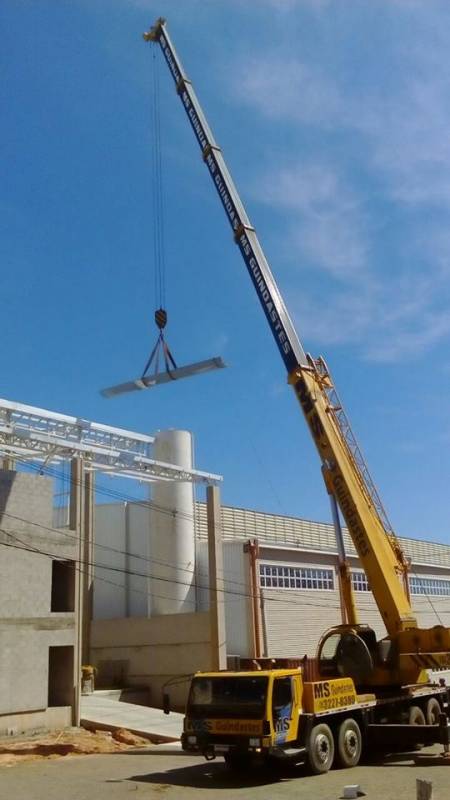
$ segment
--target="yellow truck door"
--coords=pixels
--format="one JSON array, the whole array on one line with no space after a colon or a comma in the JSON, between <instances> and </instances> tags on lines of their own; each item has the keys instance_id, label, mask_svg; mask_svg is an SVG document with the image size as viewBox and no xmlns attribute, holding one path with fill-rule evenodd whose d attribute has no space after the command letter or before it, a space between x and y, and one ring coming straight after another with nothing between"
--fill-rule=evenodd
<instances>
[{"instance_id":1,"label":"yellow truck door","mask_svg":"<svg viewBox=\"0 0 450 800\"><path fill-rule=\"evenodd\" d=\"M274 677L272 688L272 694L271 711L274 740L274 744L278 745L292 741L296 738L298 719L295 681L293 676Z\"/></svg>"}]
</instances>

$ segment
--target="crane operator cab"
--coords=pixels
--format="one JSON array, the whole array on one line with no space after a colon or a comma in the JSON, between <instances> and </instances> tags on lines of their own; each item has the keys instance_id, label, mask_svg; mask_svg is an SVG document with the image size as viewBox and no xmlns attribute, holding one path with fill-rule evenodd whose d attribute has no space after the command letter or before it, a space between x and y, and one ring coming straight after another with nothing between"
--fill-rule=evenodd
<instances>
[{"instance_id":1,"label":"crane operator cab","mask_svg":"<svg viewBox=\"0 0 450 800\"><path fill-rule=\"evenodd\" d=\"M317 663L321 677L351 677L357 687L372 684L377 675L382 675L390 665L392 648L392 641L388 638L377 641L375 631L367 625L342 625L331 628L324 634L319 643L317 653Z\"/></svg>"}]
</instances>

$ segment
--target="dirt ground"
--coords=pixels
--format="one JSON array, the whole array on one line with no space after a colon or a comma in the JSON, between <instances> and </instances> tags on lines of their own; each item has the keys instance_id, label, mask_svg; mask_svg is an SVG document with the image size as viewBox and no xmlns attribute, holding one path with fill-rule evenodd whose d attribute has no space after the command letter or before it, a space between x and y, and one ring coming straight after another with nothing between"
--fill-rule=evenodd
<instances>
[{"instance_id":1,"label":"dirt ground","mask_svg":"<svg viewBox=\"0 0 450 800\"><path fill-rule=\"evenodd\" d=\"M345 785L356 784L360 786L359 796L371 800L416 800L416 778L425 779L433 783L433 800L450 800L450 767L438 762L433 766L415 762L415 754L398 754L348 770L333 769L325 775L311 777L300 767L286 768L269 772L261 769L248 770L242 775L231 774L226 768L222 759L207 763L203 758L160 751L158 746L140 746L108 754L35 760L30 763L18 763L14 768L0 770L0 800L126 800L132 798L147 800L214 800L222 799L246 800L341 800ZM440 748L430 748L428 752L437 753Z\"/></svg>"},{"instance_id":2,"label":"dirt ground","mask_svg":"<svg viewBox=\"0 0 450 800\"><path fill-rule=\"evenodd\" d=\"M0 738L0 767L12 767L25 762L54 759L79 755L116 753L149 745L149 740L135 735L124 729L113 731L90 731L82 729L69 729L51 733L11 739Z\"/></svg>"}]
</instances>

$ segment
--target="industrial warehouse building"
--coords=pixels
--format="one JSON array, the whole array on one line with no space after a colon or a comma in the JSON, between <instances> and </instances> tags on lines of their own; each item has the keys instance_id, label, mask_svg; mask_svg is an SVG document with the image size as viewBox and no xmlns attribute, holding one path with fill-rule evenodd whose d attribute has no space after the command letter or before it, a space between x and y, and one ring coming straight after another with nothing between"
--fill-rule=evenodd
<instances>
[{"instance_id":1,"label":"industrial warehouse building","mask_svg":"<svg viewBox=\"0 0 450 800\"><path fill-rule=\"evenodd\" d=\"M106 678L120 674L126 683L153 685L153 703L159 704L161 687L177 681L177 673L208 668L207 621L211 584L208 561L207 507L199 501L194 506L195 564L184 564L173 582L158 588L158 597L154 597L156 564L148 547L149 507L144 504L109 504L96 506L96 531L99 561L104 560L100 544L114 539L116 552L109 552L110 564L117 561L119 549L130 568L114 580L121 585L112 590L107 581L109 571L97 569L94 593L94 617L91 656ZM223 542L223 593L228 665L237 663L236 657L314 655L321 633L343 620L338 575L338 560L334 530L331 524L225 506L221 508L221 531ZM450 546L412 539L401 539L402 546L411 563L410 585L412 602L419 626L450 625ZM348 533L343 530L361 622L370 624L380 637L387 635ZM180 623L180 616L170 605L174 583L190 587L189 603L184 607L186 625ZM157 652L162 644L179 653L162 680L159 674ZM153 615L153 620L160 632L149 639L143 618ZM165 610L159 595L163 590L169 606Z\"/></svg>"},{"instance_id":2,"label":"industrial warehouse building","mask_svg":"<svg viewBox=\"0 0 450 800\"><path fill-rule=\"evenodd\" d=\"M80 665L94 664L100 686L146 686L154 706L161 705L162 693L169 688L174 707L182 708L191 672L235 665L240 657L314 655L320 634L343 619L338 578L338 561L333 525L220 505L220 476L193 469L191 435L186 431L162 431L152 437L0 399L0 451L4 459L0 477L2 572L0 591L0 733L79 722ZM450 546L402 538L403 549L411 561L410 589L419 627L450 626ZM103 471L132 478L152 488L141 501L94 504L94 473ZM350 539L343 531L361 622L371 624L381 638L385 633L364 574ZM70 458L70 502L55 509L54 482L43 474L53 462L58 470ZM206 487L206 500L195 501L194 484ZM26 455L28 474L11 468L15 458L19 464Z\"/></svg>"},{"instance_id":3,"label":"industrial warehouse building","mask_svg":"<svg viewBox=\"0 0 450 800\"><path fill-rule=\"evenodd\" d=\"M226 596L227 652L242 655L250 654L255 633L249 596L252 592L250 563L251 555L245 541L258 541L256 593L260 620L258 650L262 655L299 657L305 654L314 656L319 637L328 627L343 622L338 575L338 559L334 529L331 524L316 522L225 506L222 510L222 526L224 541L224 570L228 592ZM412 603L420 627L430 627L440 624L450 627L450 546L403 538L400 543L411 563L410 586ZM361 622L371 625L381 638L386 632L365 576L348 533L344 530L345 545L352 572L352 580ZM199 552L199 571L203 574L208 570L205 557L206 513L204 505L199 503L197 519L197 537ZM248 625L245 635L243 625L246 620ZM241 594L241 583L244 588L244 598Z\"/></svg>"}]
</instances>

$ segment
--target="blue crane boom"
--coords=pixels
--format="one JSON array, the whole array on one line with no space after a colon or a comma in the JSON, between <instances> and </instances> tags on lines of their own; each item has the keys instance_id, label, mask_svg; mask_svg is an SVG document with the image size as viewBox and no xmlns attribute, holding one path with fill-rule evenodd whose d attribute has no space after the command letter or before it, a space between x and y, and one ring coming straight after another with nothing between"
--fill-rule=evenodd
<instances>
[{"instance_id":1,"label":"blue crane boom","mask_svg":"<svg viewBox=\"0 0 450 800\"><path fill-rule=\"evenodd\" d=\"M159 19L148 33L143 34L146 40L158 42L175 83L177 92L183 105L222 204L233 231L234 238L240 250L262 306L278 348L289 374L297 365L307 365L307 359L256 234L251 224L224 160L220 148L217 144L205 118L191 83L185 73L168 33L163 19Z\"/></svg>"}]
</instances>

